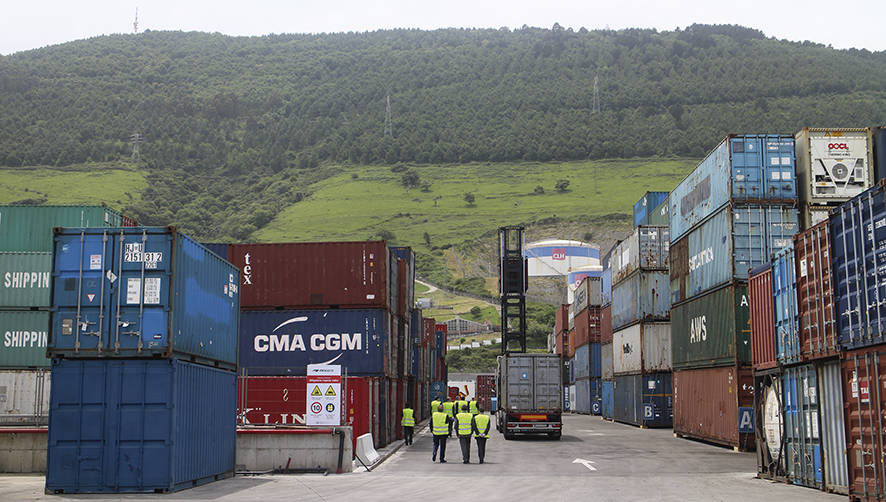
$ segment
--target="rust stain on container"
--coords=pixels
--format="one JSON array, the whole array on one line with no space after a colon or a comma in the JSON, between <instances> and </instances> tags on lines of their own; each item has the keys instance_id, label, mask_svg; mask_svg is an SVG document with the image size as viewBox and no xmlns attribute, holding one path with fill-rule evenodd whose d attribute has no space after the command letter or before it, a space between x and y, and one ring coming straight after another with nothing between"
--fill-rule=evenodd
<instances>
[{"instance_id":1,"label":"rust stain on container","mask_svg":"<svg viewBox=\"0 0 886 502\"><path fill-rule=\"evenodd\" d=\"M804 359L814 359L835 356L839 354L839 345L836 335L832 287L831 258L828 222L824 221L794 236L797 302L799 317L799 336L801 353Z\"/></svg>"},{"instance_id":2,"label":"rust stain on container","mask_svg":"<svg viewBox=\"0 0 886 502\"><path fill-rule=\"evenodd\" d=\"M753 407L754 403L753 391L754 387L752 369L733 366L722 367L677 371L673 373L674 416L673 421L674 430L676 434L733 447L743 451L753 451L755 444L754 434L738 433L738 407Z\"/></svg>"},{"instance_id":3,"label":"rust stain on container","mask_svg":"<svg viewBox=\"0 0 886 502\"><path fill-rule=\"evenodd\" d=\"M886 474L882 460L884 444L884 413L886 413L886 350L883 346L870 349L861 349L845 353L842 364L844 411L847 439L847 460L849 475L849 495L852 500L882 500L886 492Z\"/></svg>"},{"instance_id":4,"label":"rust stain on container","mask_svg":"<svg viewBox=\"0 0 886 502\"><path fill-rule=\"evenodd\" d=\"M601 321L601 343L611 343L613 339L613 335L611 311L611 304L608 304L602 308L600 317Z\"/></svg>"}]
</instances>

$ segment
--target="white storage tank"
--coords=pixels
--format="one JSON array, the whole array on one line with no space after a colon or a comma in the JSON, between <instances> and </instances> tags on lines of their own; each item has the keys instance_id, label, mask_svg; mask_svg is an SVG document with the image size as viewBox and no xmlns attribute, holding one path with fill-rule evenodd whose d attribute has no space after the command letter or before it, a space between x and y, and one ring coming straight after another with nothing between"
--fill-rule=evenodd
<instances>
[{"instance_id":1,"label":"white storage tank","mask_svg":"<svg viewBox=\"0 0 886 502\"><path fill-rule=\"evenodd\" d=\"M530 277L566 276L570 271L586 266L600 266L600 247L581 241L569 240L549 239L528 244L523 251L528 263L528 273Z\"/></svg>"}]
</instances>

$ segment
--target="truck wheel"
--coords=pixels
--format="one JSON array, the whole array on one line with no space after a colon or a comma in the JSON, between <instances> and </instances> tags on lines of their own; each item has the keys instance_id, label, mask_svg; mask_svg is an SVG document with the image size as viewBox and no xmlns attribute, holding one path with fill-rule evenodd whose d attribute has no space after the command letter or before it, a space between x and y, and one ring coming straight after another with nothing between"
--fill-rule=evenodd
<instances>
[{"instance_id":1,"label":"truck wheel","mask_svg":"<svg viewBox=\"0 0 886 502\"><path fill-rule=\"evenodd\" d=\"M561 438L561 432L558 432L554 433L550 433L549 436L550 437L555 440L560 440Z\"/></svg>"}]
</instances>

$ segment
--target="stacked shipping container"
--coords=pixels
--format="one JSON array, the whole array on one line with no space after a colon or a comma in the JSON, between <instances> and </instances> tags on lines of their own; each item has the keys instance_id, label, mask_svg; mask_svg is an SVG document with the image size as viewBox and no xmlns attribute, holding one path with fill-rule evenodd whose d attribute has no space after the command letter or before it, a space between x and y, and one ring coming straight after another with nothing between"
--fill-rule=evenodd
<instances>
[{"instance_id":1,"label":"stacked shipping container","mask_svg":"<svg viewBox=\"0 0 886 502\"><path fill-rule=\"evenodd\" d=\"M602 296L601 277L585 277L574 292L574 302L571 306L572 314L572 327L569 346L573 356L567 365L569 369L570 399L570 409L575 412L584 414L599 413L602 388L600 384L601 372L601 318Z\"/></svg>"}]
</instances>

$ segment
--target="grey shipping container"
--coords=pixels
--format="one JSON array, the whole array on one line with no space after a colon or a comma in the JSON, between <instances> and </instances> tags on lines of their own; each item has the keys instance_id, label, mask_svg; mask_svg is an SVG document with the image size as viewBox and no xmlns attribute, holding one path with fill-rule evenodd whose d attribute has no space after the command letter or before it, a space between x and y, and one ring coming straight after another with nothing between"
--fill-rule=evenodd
<instances>
[{"instance_id":1,"label":"grey shipping container","mask_svg":"<svg viewBox=\"0 0 886 502\"><path fill-rule=\"evenodd\" d=\"M50 314L48 311L32 310L0 310L0 368L18 369L29 368L48 368L50 361L46 355Z\"/></svg>"},{"instance_id":2,"label":"grey shipping container","mask_svg":"<svg viewBox=\"0 0 886 502\"><path fill-rule=\"evenodd\" d=\"M651 372L668 372L672 370L671 345L671 322L654 322L648 323L642 322L627 327L613 333L612 354L613 373L616 375L635 374Z\"/></svg>"},{"instance_id":3,"label":"grey shipping container","mask_svg":"<svg viewBox=\"0 0 886 502\"><path fill-rule=\"evenodd\" d=\"M126 226L127 222L118 212L108 208L97 206L0 206L0 251L14 251L51 252L53 248L53 227L115 227Z\"/></svg>"},{"instance_id":4,"label":"grey shipping container","mask_svg":"<svg viewBox=\"0 0 886 502\"><path fill-rule=\"evenodd\" d=\"M511 411L530 411L541 410L556 411L560 410L562 393L560 356L548 354L507 354L499 357L499 385L498 404L501 409Z\"/></svg>"},{"instance_id":5,"label":"grey shipping container","mask_svg":"<svg viewBox=\"0 0 886 502\"><path fill-rule=\"evenodd\" d=\"M663 200L660 205L653 209L648 216L648 224L656 226L669 226L669 197Z\"/></svg>"},{"instance_id":6,"label":"grey shipping container","mask_svg":"<svg viewBox=\"0 0 886 502\"><path fill-rule=\"evenodd\" d=\"M589 306L599 306L603 304L602 293L602 279L599 277L585 277L574 292L574 301L570 310L572 319L574 322L574 316ZM570 324L570 328L574 325Z\"/></svg>"},{"instance_id":7,"label":"grey shipping container","mask_svg":"<svg viewBox=\"0 0 886 502\"><path fill-rule=\"evenodd\" d=\"M6 370L0 371L0 426L45 426L48 422L50 391L50 372L44 369L38 370Z\"/></svg>"},{"instance_id":8,"label":"grey shipping container","mask_svg":"<svg viewBox=\"0 0 886 502\"><path fill-rule=\"evenodd\" d=\"M641 320L649 321L669 319L670 306L668 294L669 275L667 271L648 271L638 270L628 278L613 286L612 317L612 326L614 331Z\"/></svg>"},{"instance_id":9,"label":"grey shipping container","mask_svg":"<svg viewBox=\"0 0 886 502\"><path fill-rule=\"evenodd\" d=\"M641 226L636 228L630 236L616 245L611 255L611 261L613 282L617 284L627 278L636 270L666 270L670 267L668 261L670 240L668 226Z\"/></svg>"},{"instance_id":10,"label":"grey shipping container","mask_svg":"<svg viewBox=\"0 0 886 502\"><path fill-rule=\"evenodd\" d=\"M0 309L7 308L30 308L35 307L42 308L51 306L50 290L52 266L52 253L24 252L0 252Z\"/></svg>"},{"instance_id":11,"label":"grey shipping container","mask_svg":"<svg viewBox=\"0 0 886 502\"><path fill-rule=\"evenodd\" d=\"M844 400L841 375L840 360L830 360L817 365L820 409L821 413L821 437L823 450L825 490L848 495L849 489L849 479L846 458L847 445L846 440L843 409Z\"/></svg>"},{"instance_id":12,"label":"grey shipping container","mask_svg":"<svg viewBox=\"0 0 886 502\"><path fill-rule=\"evenodd\" d=\"M613 353L613 343L606 343L601 345L601 351L602 379L607 380L611 380L614 376Z\"/></svg>"}]
</instances>

